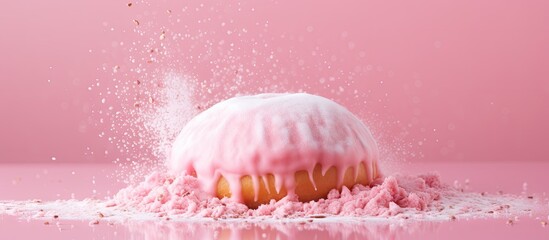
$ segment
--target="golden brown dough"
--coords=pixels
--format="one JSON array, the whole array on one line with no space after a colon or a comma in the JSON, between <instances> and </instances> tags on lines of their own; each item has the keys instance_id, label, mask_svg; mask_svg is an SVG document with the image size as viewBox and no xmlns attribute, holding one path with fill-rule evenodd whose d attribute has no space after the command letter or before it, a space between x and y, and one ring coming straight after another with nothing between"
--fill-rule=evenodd
<instances>
[{"instance_id":1,"label":"golden brown dough","mask_svg":"<svg viewBox=\"0 0 549 240\"><path fill-rule=\"evenodd\" d=\"M298 197L299 201L304 202L325 198L332 189L337 188L337 172L335 167L329 168L325 175L322 175L320 165L316 165L313 171L313 178L317 188L316 190L311 182L307 171L299 171L295 173L296 188L295 191ZM275 178L271 173L266 176L269 191L267 191L265 183L261 177L259 179L259 189L256 202L255 198L255 193L253 185L252 178L248 175L241 178L242 194L244 204L251 208L257 208L259 205L269 203L271 199L278 200L287 195L287 191L283 186L280 192L276 193L275 182ZM356 184L368 185L368 173L369 169L366 169L364 163L360 163L357 177L354 176L354 170L351 166L346 170L343 182L343 185L350 189ZM231 196L229 184L225 178L221 177L218 182L217 187L217 197L222 198ZM377 166L373 165L371 171L374 175L372 179L377 178Z\"/></svg>"}]
</instances>

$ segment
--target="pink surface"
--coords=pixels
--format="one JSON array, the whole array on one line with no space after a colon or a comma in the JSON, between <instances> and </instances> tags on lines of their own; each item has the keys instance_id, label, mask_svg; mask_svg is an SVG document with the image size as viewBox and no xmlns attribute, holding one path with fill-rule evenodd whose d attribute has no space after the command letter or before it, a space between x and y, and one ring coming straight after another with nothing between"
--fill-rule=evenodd
<instances>
[{"instance_id":1,"label":"pink surface","mask_svg":"<svg viewBox=\"0 0 549 240\"><path fill-rule=\"evenodd\" d=\"M38 238L51 239L146 239L150 240L177 239L217 239L221 240L230 239L281 239L279 240L309 238L322 240L326 239L381 239L385 240L402 239L447 239L451 240L472 239L488 239L492 238L503 239L544 239L549 231L549 227L542 228L538 220L524 219L513 225L507 225L503 220L476 220L445 222L419 222L407 225L395 224L372 223L358 227L341 223L313 224L292 223L282 224L265 224L261 225L250 223L244 225L227 223L212 223L144 222L135 222L124 225L110 225L101 223L90 227L87 222L62 220L54 220L49 226L40 221L34 221L18 220L10 216L0 217L0 229L5 237L9 239L34 239Z\"/></svg>"},{"instance_id":2,"label":"pink surface","mask_svg":"<svg viewBox=\"0 0 549 240\"><path fill-rule=\"evenodd\" d=\"M215 65L190 63L204 53L197 43L231 41L227 31L245 28L250 32L239 46L240 52L225 54L228 47L211 52L210 59L222 68L241 65L250 66L252 61L241 52L250 52L256 45L261 57L253 71L256 75L242 79L256 86L285 85L297 89L307 85L311 92L333 98L368 120L375 135L387 144L396 138L399 142L395 148L414 153L413 161L547 161L546 140L549 130L546 124L549 120L549 48L548 1L434 1L343 1L324 3L316 1L283 1L197 2L157 1L147 4L137 2L129 9L126 2L108 1L62 1L54 2L36 1L6 1L0 10L0 44L3 56L0 60L0 107L3 116L0 126L0 162L50 162L53 156L60 162L109 162L122 155L106 140L97 136L109 126L95 126L100 116L91 114L117 102L100 103L107 88L115 88L113 78L135 81L130 75L112 75L111 70L118 65L122 73L133 66L129 57L134 43L158 38L162 29L168 29L167 35L200 29L211 34L198 40L169 42L172 58L160 58L147 70L174 68L203 80L211 79ZM141 36L134 31L134 19L140 20L140 27L154 29L155 34ZM277 67L267 60L272 51ZM90 91L88 87L99 82L101 86ZM240 58L226 59L216 53ZM355 89L361 94L359 98L353 97ZM167 9L172 9L172 17L165 14ZM339 87L346 91L339 93Z\"/></svg>"},{"instance_id":3,"label":"pink surface","mask_svg":"<svg viewBox=\"0 0 549 240\"><path fill-rule=\"evenodd\" d=\"M336 169L338 178L336 186L341 188L346 170L353 167L356 182L360 164L365 165L367 182L372 182L377 176L377 162L379 158L379 151L376 143L367 126L344 107L323 97L303 93L295 94L268 93L256 95L235 97L221 102L202 112L188 122L175 141L167 163L170 170L177 174L196 174L202 190L215 196L219 179L223 177L228 181L232 198L238 201L243 201L240 178L248 175L252 178L256 199L259 191L260 177L265 184L267 175L272 174L275 179L275 189L277 193L284 187L290 195L294 196L297 184L294 180L294 175L300 171L307 171L312 184L316 187L313 171L319 164L324 175L332 166Z\"/></svg>"},{"instance_id":4,"label":"pink surface","mask_svg":"<svg viewBox=\"0 0 549 240\"><path fill-rule=\"evenodd\" d=\"M37 238L54 239L80 239L84 238L97 239L147 239L151 240L174 239L217 239L221 240L230 239L281 239L279 240L309 238L322 240L326 239L381 239L385 240L402 239L447 239L451 240L472 239L487 239L491 238L504 239L543 239L549 233L549 227L542 228L538 220L530 219L524 219L513 225L509 225L503 220L474 220L447 222L419 222L406 225L396 224L371 223L360 227L340 223L314 224L291 223L283 224L265 224L261 225L250 223L244 225L227 223L214 223L144 222L134 222L123 225L110 225L101 223L90 227L87 222L62 220L54 220L49 226L40 221L32 221L18 220L11 216L0 217L0 229L5 237L9 239L33 239Z\"/></svg>"}]
</instances>

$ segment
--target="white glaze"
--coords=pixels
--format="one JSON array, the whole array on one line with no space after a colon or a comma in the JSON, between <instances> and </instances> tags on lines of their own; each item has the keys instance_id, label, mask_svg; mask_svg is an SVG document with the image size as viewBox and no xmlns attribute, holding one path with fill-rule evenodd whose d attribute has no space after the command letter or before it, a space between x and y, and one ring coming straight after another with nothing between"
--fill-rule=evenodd
<instances>
[{"instance_id":1,"label":"white glaze","mask_svg":"<svg viewBox=\"0 0 549 240\"><path fill-rule=\"evenodd\" d=\"M252 177L257 196L259 178L272 173L275 177L275 183L277 192L284 186L291 195L295 190L294 173L304 170L311 174L316 165L321 164L323 174L332 166L337 168L339 179L338 187L342 184L344 173L349 166L357 169L358 164L364 163L367 168L369 180L373 177L372 166L377 160L379 155L376 143L367 127L349 111L337 103L322 97L303 93L291 94L273 93L236 97L220 102L194 117L183 129L173 144L171 156L168 162L169 168L176 173L195 172L203 190L215 195L217 183L221 175L228 180L232 193L241 193L240 178L247 175ZM238 201L242 200L242 194L231 194Z\"/></svg>"}]
</instances>

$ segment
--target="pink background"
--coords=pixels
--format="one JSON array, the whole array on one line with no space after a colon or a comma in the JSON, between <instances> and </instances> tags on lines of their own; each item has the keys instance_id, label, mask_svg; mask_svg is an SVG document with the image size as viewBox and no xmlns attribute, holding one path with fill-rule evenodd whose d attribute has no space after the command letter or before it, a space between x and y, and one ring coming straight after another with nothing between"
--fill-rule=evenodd
<instances>
[{"instance_id":1,"label":"pink background","mask_svg":"<svg viewBox=\"0 0 549 240\"><path fill-rule=\"evenodd\" d=\"M137 2L129 9L124 1L4 1L0 10L0 79L2 84L0 88L0 162L51 162L54 156L57 162L111 162L115 157L112 144L97 135L105 128L96 124L98 117L91 112L105 108L97 91L90 91L87 87L100 82L103 89L113 85L112 76L101 67L128 66L128 49L119 43L136 42L133 19L154 21L153 26L169 26L168 34L178 31L173 19L161 17L167 8L180 16L186 16L189 28L200 28L205 31L226 31L219 23L233 19L232 27L247 27L252 34L265 33L256 36L269 44L269 49L279 53L293 49L292 54L278 54L279 67L313 66L290 74L269 83L286 80L291 82L285 85L311 86L306 90L333 98L369 121L375 134L392 149L407 149L409 161L547 161L549 129L549 2L540 0L478 1L469 0L457 1L424 0L420 1L314 1L242 2L226 1L228 11L217 1L206 1L205 6L215 6L216 11L203 10L198 13L182 13L179 1L161 1L151 6ZM182 61L160 62L158 68L169 66L185 69L198 78L207 78L208 65L199 65L194 71L186 57ZM331 92L332 87L346 85L345 79L351 71L359 72L357 79L341 95ZM259 77L246 79L262 85L272 66L262 65L256 68ZM177 43L170 49L183 49L179 53L191 53L185 41ZM318 81L336 75L330 88ZM350 97L354 88L363 94L359 99ZM214 34L212 40L230 39L221 34ZM198 19L210 16L212 21L197 23ZM241 52L253 47L242 44ZM311 54L314 50L323 53L319 56ZM338 76L338 70L345 70L344 74ZM111 154L102 154L109 149Z\"/></svg>"}]
</instances>

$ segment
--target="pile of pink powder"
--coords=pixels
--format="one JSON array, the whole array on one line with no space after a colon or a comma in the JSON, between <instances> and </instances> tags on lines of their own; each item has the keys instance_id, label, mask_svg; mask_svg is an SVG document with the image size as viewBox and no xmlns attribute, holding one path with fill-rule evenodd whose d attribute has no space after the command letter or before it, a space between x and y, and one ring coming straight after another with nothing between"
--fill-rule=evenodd
<instances>
[{"instance_id":1,"label":"pile of pink powder","mask_svg":"<svg viewBox=\"0 0 549 240\"><path fill-rule=\"evenodd\" d=\"M192 176L171 176L161 172L155 172L146 177L145 181L133 186L123 189L107 202L107 206L142 212L158 213L159 216L173 215L219 218L235 218L259 216L271 216L276 218L297 217L316 215L365 216L394 216L406 210L422 211L437 206L437 202L441 197L441 193L450 191L450 187L440 183L438 176L434 175L421 175L416 177L404 176L391 176L370 186L357 185L351 189L345 187L340 191L334 189L329 194L327 198L309 202L299 202L295 196L288 196L278 201L273 200L268 204L262 205L256 209L249 209L246 205L235 202L227 198L219 199L211 196L200 190L198 180Z\"/></svg>"},{"instance_id":2,"label":"pile of pink powder","mask_svg":"<svg viewBox=\"0 0 549 240\"><path fill-rule=\"evenodd\" d=\"M198 179L192 176L184 175L172 176L163 171L157 171L150 174L140 183L131 185L121 190L111 198L103 200L97 199L43 201L0 201L0 214L16 215L33 219L89 219L92 226L104 221L152 220L199 221L226 220L230 222L261 222L265 221L302 222L342 222L353 223L371 220L387 220L391 221L416 220L434 221L479 218L506 218L511 222L523 215L533 216L539 213L546 214L546 203L539 204L543 198L499 193L471 192L441 183L439 177L433 174L414 176L399 175L389 176L369 186L357 185L351 189L332 190L326 199L308 202L299 202L295 196L288 196L278 201L272 201L255 209L250 209L245 205L228 198L218 199L200 189Z\"/></svg>"}]
</instances>

